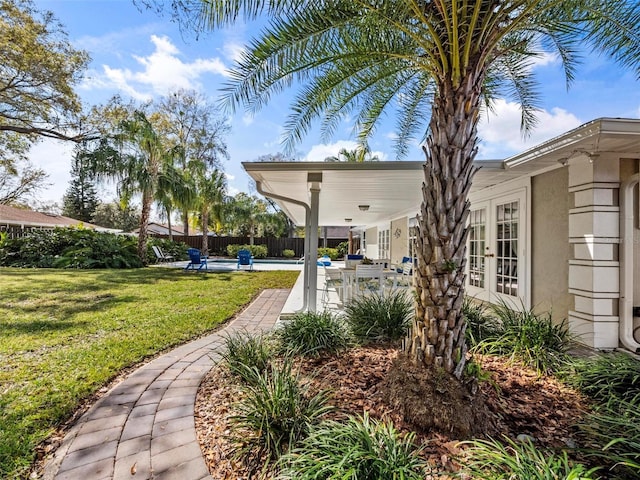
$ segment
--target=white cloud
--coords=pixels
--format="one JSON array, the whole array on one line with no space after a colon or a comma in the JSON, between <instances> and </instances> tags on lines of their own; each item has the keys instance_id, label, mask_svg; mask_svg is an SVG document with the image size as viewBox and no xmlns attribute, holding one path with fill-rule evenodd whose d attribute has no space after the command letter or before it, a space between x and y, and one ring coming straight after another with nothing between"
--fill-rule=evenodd
<instances>
[{"instance_id":1,"label":"white cloud","mask_svg":"<svg viewBox=\"0 0 640 480\"><path fill-rule=\"evenodd\" d=\"M250 126L254 121L254 115L250 113L245 113L242 117L242 121L245 126Z\"/></svg>"},{"instance_id":2,"label":"white cloud","mask_svg":"<svg viewBox=\"0 0 640 480\"><path fill-rule=\"evenodd\" d=\"M242 55L245 50L245 47L243 43L239 43L234 41L230 41L225 43L222 48L223 53L226 59L231 60L229 61L235 62L239 61Z\"/></svg>"},{"instance_id":3,"label":"white cloud","mask_svg":"<svg viewBox=\"0 0 640 480\"><path fill-rule=\"evenodd\" d=\"M358 142L347 140L340 140L331 144L317 144L312 147L302 161L324 161L327 157L338 156L338 154L341 149L354 150L358 148ZM387 160L387 155L381 151L372 151L371 155L376 156L382 161Z\"/></svg>"},{"instance_id":4,"label":"white cloud","mask_svg":"<svg viewBox=\"0 0 640 480\"><path fill-rule=\"evenodd\" d=\"M495 104L494 111L484 115L479 124L478 131L481 142L479 148L478 158L485 159L501 159L505 158L550 139L578 126L582 123L575 115L560 108L554 108L549 111L543 110L537 114L538 123L528 137L524 138L520 129L521 115L518 104L499 99Z\"/></svg>"},{"instance_id":5,"label":"white cloud","mask_svg":"<svg viewBox=\"0 0 640 480\"><path fill-rule=\"evenodd\" d=\"M180 51L167 36L161 36L151 35L150 39L156 49L148 56L132 56L142 70L134 71L128 68L113 68L108 65L102 65L103 73L93 72L90 79L83 84L83 89L98 88L116 89L138 100L145 100L154 95L161 95L178 88L199 90L201 86L199 80L204 74L211 74L224 76L228 74L226 65L219 58L197 59L191 62L184 62Z\"/></svg>"},{"instance_id":6,"label":"white cloud","mask_svg":"<svg viewBox=\"0 0 640 480\"><path fill-rule=\"evenodd\" d=\"M236 176L227 172L225 172L224 175L225 176L227 180L231 181L235 180Z\"/></svg>"}]
</instances>

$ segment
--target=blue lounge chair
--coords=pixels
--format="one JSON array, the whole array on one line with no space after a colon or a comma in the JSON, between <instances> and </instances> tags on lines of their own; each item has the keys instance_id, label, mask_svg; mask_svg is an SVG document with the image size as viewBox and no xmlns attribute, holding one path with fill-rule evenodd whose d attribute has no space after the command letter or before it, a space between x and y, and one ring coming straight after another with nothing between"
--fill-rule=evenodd
<instances>
[{"instance_id":1,"label":"blue lounge chair","mask_svg":"<svg viewBox=\"0 0 640 480\"><path fill-rule=\"evenodd\" d=\"M253 270L253 258L250 251L245 249L243 249L238 251L237 258L237 269L240 269L241 266L248 267L248 270L251 271Z\"/></svg>"},{"instance_id":2,"label":"blue lounge chair","mask_svg":"<svg viewBox=\"0 0 640 480\"><path fill-rule=\"evenodd\" d=\"M187 250L190 261L185 268L185 270L191 269L196 270L196 266L198 266L197 270L201 270L204 266L204 270L208 270L207 257L202 256L200 250L194 248L190 248Z\"/></svg>"}]
</instances>

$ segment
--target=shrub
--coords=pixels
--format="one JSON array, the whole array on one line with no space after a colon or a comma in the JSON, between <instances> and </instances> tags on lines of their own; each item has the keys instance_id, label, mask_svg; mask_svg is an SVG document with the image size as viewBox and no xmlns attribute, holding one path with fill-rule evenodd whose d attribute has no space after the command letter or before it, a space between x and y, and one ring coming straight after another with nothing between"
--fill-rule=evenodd
<instances>
[{"instance_id":1,"label":"shrub","mask_svg":"<svg viewBox=\"0 0 640 480\"><path fill-rule=\"evenodd\" d=\"M640 395L630 400L619 400L615 402L608 402L587 416L578 424L579 432L584 444L591 447L590 455L598 459L598 464L608 466L618 480L640 478Z\"/></svg>"},{"instance_id":2,"label":"shrub","mask_svg":"<svg viewBox=\"0 0 640 480\"><path fill-rule=\"evenodd\" d=\"M465 460L465 473L470 474L472 478L481 478L485 480L517 479L538 480L551 480L555 479L572 480L588 480L598 478L593 475L597 469L588 470L584 465L572 463L568 458L566 452L559 454L550 451L540 450L531 442L516 443L510 439L505 439L506 445L494 440L478 440L462 443L472 446L468 451L469 456Z\"/></svg>"},{"instance_id":3,"label":"shrub","mask_svg":"<svg viewBox=\"0 0 640 480\"><path fill-rule=\"evenodd\" d=\"M414 446L414 433L401 437L394 428L393 424L371 420L366 413L363 418L350 417L344 424L329 420L313 428L309 436L301 442L300 446L282 457L280 463L282 469L280 479L314 480L319 479L351 479L420 480L424 478L426 463L420 457L420 449Z\"/></svg>"},{"instance_id":4,"label":"shrub","mask_svg":"<svg viewBox=\"0 0 640 480\"><path fill-rule=\"evenodd\" d=\"M394 341L403 338L406 334L414 313L413 305L410 299L402 290L386 296L374 295L357 297L345 306L346 321L356 339L365 342L375 342Z\"/></svg>"},{"instance_id":5,"label":"shrub","mask_svg":"<svg viewBox=\"0 0 640 480\"><path fill-rule=\"evenodd\" d=\"M349 244L348 240L343 242L339 243L336 248L338 252L338 258L342 258L347 256Z\"/></svg>"},{"instance_id":6,"label":"shrub","mask_svg":"<svg viewBox=\"0 0 640 480\"><path fill-rule=\"evenodd\" d=\"M510 308L505 302L501 302L490 307L497 318L498 326L495 336L485 339L478 344L476 349L484 353L510 356L513 360L517 360L541 373L546 373L556 370L566 364L568 357L566 353L572 340L568 327L564 321L559 324L554 324L550 313L537 314L522 305L522 310L518 311Z\"/></svg>"},{"instance_id":7,"label":"shrub","mask_svg":"<svg viewBox=\"0 0 640 480\"><path fill-rule=\"evenodd\" d=\"M295 255L295 251L290 249L284 249L282 253L284 258L293 258Z\"/></svg>"},{"instance_id":8,"label":"shrub","mask_svg":"<svg viewBox=\"0 0 640 480\"><path fill-rule=\"evenodd\" d=\"M265 372L268 368L273 357L271 348L263 334L253 335L245 331L241 331L227 336L225 339L225 352L223 355L223 360L232 374L247 383L251 383L255 381L256 375Z\"/></svg>"},{"instance_id":9,"label":"shrub","mask_svg":"<svg viewBox=\"0 0 640 480\"><path fill-rule=\"evenodd\" d=\"M590 448L590 454L597 458L599 463L607 466L612 469L618 479L634 479L640 477L640 361L625 353L604 353L592 358L576 360L562 373L564 381L577 388L597 402L594 411L587 415L578 425L582 442Z\"/></svg>"},{"instance_id":10,"label":"shrub","mask_svg":"<svg viewBox=\"0 0 640 480\"><path fill-rule=\"evenodd\" d=\"M339 258L339 254L337 249L335 248L319 247L317 252L319 257L326 255L333 261L337 260Z\"/></svg>"},{"instance_id":11,"label":"shrub","mask_svg":"<svg viewBox=\"0 0 640 480\"><path fill-rule=\"evenodd\" d=\"M34 230L24 237L17 239L6 240L0 250L0 265L18 267L63 268L96 269L101 268L134 268L141 267L142 263L137 254L137 239L134 237L94 231L89 229L71 227L73 228L56 228L52 230Z\"/></svg>"},{"instance_id":12,"label":"shrub","mask_svg":"<svg viewBox=\"0 0 640 480\"><path fill-rule=\"evenodd\" d=\"M490 310L487 304L477 301L471 297L465 297L462 306L462 313L467 321L466 337L471 346L475 346L482 341L496 337L499 331L499 326L494 317L490 315Z\"/></svg>"},{"instance_id":13,"label":"shrub","mask_svg":"<svg viewBox=\"0 0 640 480\"><path fill-rule=\"evenodd\" d=\"M630 400L640 395L640 361L627 354L621 353L601 353L597 357L585 359L575 359L562 374L563 380L595 400L602 403L613 401Z\"/></svg>"},{"instance_id":14,"label":"shrub","mask_svg":"<svg viewBox=\"0 0 640 480\"><path fill-rule=\"evenodd\" d=\"M274 334L279 344L280 352L287 354L298 354L306 356L315 357L334 354L350 346L350 338L347 330L341 320L329 312L305 312L296 314L289 320L285 321L281 327L276 330Z\"/></svg>"},{"instance_id":15,"label":"shrub","mask_svg":"<svg viewBox=\"0 0 640 480\"><path fill-rule=\"evenodd\" d=\"M171 255L175 261L189 260L188 259L187 249L191 247L185 243L172 241L167 239L162 239L150 236L147 248L148 249L147 258L157 260L155 255L152 250L151 246L159 246L165 255Z\"/></svg>"},{"instance_id":16,"label":"shrub","mask_svg":"<svg viewBox=\"0 0 640 480\"><path fill-rule=\"evenodd\" d=\"M245 245L231 244L227 246L227 254L231 257L236 258L239 250L245 249L250 251L253 257L257 259L265 259L268 255L268 249L266 245Z\"/></svg>"},{"instance_id":17,"label":"shrub","mask_svg":"<svg viewBox=\"0 0 640 480\"><path fill-rule=\"evenodd\" d=\"M327 405L328 393L324 390L312 396L307 385L302 385L292 373L291 363L287 360L283 365L256 375L256 383L242 387L243 395L237 406L238 414L231 417L234 438L240 446L236 455L245 461L251 470L256 470L261 464L266 471L270 463L295 445L307 435L312 425L320 421L322 417L330 411L331 407Z\"/></svg>"}]
</instances>

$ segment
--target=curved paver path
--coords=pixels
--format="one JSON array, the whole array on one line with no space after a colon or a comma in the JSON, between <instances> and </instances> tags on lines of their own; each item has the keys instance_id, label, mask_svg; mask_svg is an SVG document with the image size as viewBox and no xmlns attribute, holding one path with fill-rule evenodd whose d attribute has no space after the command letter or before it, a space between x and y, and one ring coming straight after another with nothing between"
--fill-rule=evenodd
<instances>
[{"instance_id":1,"label":"curved paver path","mask_svg":"<svg viewBox=\"0 0 640 480\"><path fill-rule=\"evenodd\" d=\"M250 331L269 329L275 324L290 291L286 289L264 291L240 314L221 330L175 349L142 366L113 388L84 414L68 433L50 461L45 466L44 478L52 480L150 479L167 480L198 480L211 478L196 437L194 418L194 409L197 390L203 378L219 358L225 335L243 329Z\"/></svg>"}]
</instances>

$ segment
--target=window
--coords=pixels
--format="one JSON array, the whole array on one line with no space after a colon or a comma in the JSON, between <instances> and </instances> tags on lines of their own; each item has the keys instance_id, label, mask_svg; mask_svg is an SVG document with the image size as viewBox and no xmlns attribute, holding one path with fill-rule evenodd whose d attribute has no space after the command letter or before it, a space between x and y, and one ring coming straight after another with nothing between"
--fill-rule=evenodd
<instances>
[{"instance_id":1,"label":"window","mask_svg":"<svg viewBox=\"0 0 640 480\"><path fill-rule=\"evenodd\" d=\"M518 296L518 244L519 202L516 201L496 206L496 225L497 229L496 240L496 245L497 249L496 254L497 265L496 274L496 292L512 296Z\"/></svg>"},{"instance_id":2,"label":"window","mask_svg":"<svg viewBox=\"0 0 640 480\"><path fill-rule=\"evenodd\" d=\"M471 211L470 215L469 236L469 285L480 288L484 288L485 284L485 252L486 230L486 210L484 208Z\"/></svg>"},{"instance_id":3,"label":"window","mask_svg":"<svg viewBox=\"0 0 640 480\"><path fill-rule=\"evenodd\" d=\"M378 258L390 258L390 229L383 230L378 230Z\"/></svg>"}]
</instances>

